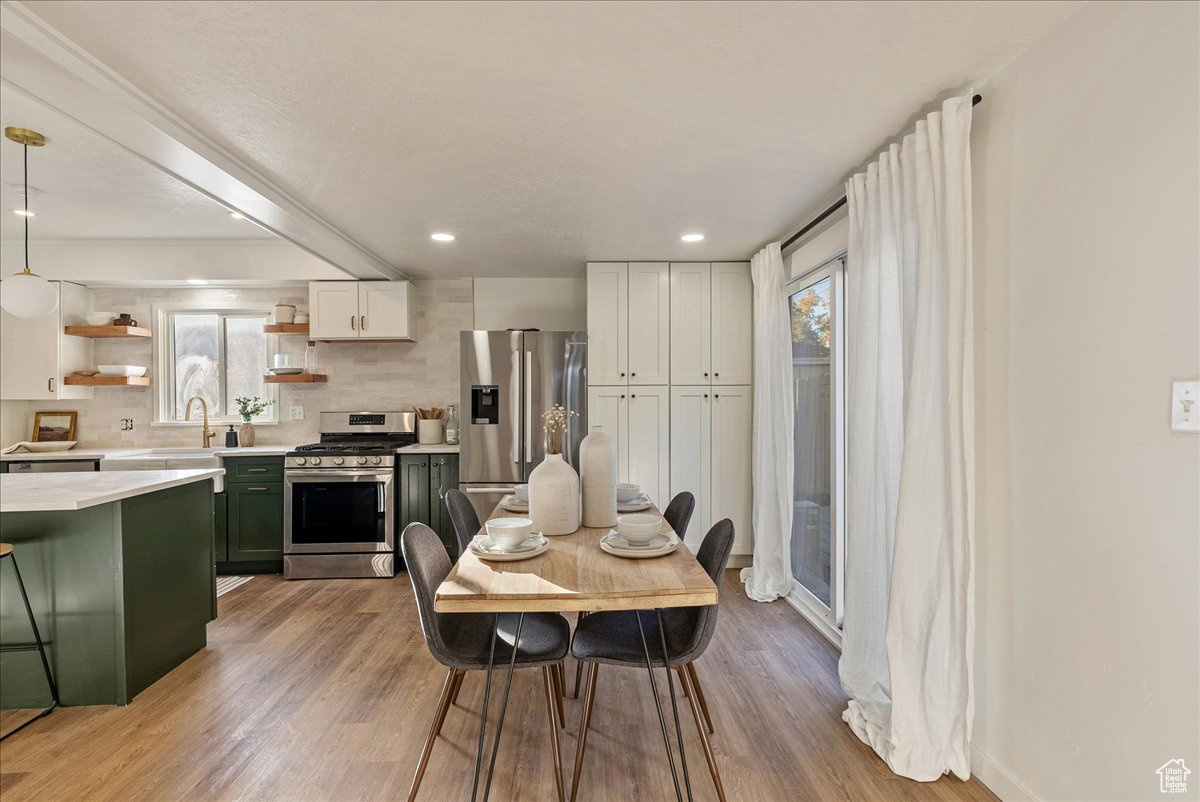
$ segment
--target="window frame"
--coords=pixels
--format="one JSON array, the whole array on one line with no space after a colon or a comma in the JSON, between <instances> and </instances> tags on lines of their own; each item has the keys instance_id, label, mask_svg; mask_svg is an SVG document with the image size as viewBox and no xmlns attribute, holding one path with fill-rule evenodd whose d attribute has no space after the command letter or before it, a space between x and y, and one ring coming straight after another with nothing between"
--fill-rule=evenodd
<instances>
[{"instance_id":1,"label":"window frame","mask_svg":"<svg viewBox=\"0 0 1200 802\"><path fill-rule=\"evenodd\" d=\"M262 315L269 320L273 311L273 305L266 302L234 301L179 301L153 304L154 329L153 348L157 377L153 426L178 427L202 426L203 418L188 420L167 419L166 413L175 409L175 351L173 316L179 314L219 315L223 323L218 328L218 351L222 356L220 381L222 398L225 392L225 328L223 324L225 317L245 317ZM275 425L279 423L278 402L279 394L277 385L265 384L264 399L271 401L266 414L252 419L255 425ZM228 414L218 417L210 414L210 423L241 423L240 415ZM266 334L267 355L277 352L279 343L278 335Z\"/></svg>"},{"instance_id":2,"label":"window frame","mask_svg":"<svg viewBox=\"0 0 1200 802\"><path fill-rule=\"evenodd\" d=\"M828 278L830 282L830 333L831 387L830 409L831 496L830 524L831 534L830 601L828 606L793 576L793 592L806 607L836 631L840 632L844 616L846 475L846 364L845 275L846 253L842 253L810 269L795 275L784 285L784 299L790 312L790 300L793 295ZM793 524L795 512L793 505Z\"/></svg>"}]
</instances>

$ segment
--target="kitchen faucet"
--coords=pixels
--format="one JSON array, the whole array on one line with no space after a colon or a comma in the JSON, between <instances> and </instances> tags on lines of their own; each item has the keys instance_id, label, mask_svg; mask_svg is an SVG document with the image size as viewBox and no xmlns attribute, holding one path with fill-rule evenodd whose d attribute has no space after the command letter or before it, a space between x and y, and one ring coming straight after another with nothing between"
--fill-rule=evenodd
<instances>
[{"instance_id":1,"label":"kitchen faucet","mask_svg":"<svg viewBox=\"0 0 1200 802\"><path fill-rule=\"evenodd\" d=\"M193 401L199 401L202 408L203 419L202 430L202 448L209 448L211 439L215 436L215 432L209 429L209 420L208 407L206 401L201 397L197 395L189 398L185 404L185 421L190 420L190 411Z\"/></svg>"}]
</instances>

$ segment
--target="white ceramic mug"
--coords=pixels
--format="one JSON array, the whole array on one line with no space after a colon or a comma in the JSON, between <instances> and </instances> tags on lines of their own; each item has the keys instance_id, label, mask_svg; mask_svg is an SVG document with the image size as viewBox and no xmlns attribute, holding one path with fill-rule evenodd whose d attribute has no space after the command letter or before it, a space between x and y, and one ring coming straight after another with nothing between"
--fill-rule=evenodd
<instances>
[{"instance_id":1,"label":"white ceramic mug","mask_svg":"<svg viewBox=\"0 0 1200 802\"><path fill-rule=\"evenodd\" d=\"M288 354L278 353L273 356L273 366L277 368L284 368L289 367L289 358Z\"/></svg>"},{"instance_id":2,"label":"white ceramic mug","mask_svg":"<svg viewBox=\"0 0 1200 802\"><path fill-rule=\"evenodd\" d=\"M294 322L296 311L295 305L289 304L275 304L273 312L273 320L275 324L291 324Z\"/></svg>"}]
</instances>

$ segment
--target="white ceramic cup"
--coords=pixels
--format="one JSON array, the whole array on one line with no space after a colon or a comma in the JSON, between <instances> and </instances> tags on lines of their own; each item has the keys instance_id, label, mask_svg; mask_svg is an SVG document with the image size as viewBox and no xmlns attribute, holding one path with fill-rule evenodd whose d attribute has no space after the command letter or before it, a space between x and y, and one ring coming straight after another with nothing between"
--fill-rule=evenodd
<instances>
[{"instance_id":1,"label":"white ceramic cup","mask_svg":"<svg viewBox=\"0 0 1200 802\"><path fill-rule=\"evenodd\" d=\"M644 545L650 542L661 531L662 517L655 514L631 514L617 517L617 532L628 542L633 545Z\"/></svg>"},{"instance_id":2,"label":"white ceramic cup","mask_svg":"<svg viewBox=\"0 0 1200 802\"><path fill-rule=\"evenodd\" d=\"M295 305L289 304L276 304L273 310L273 322L276 324L290 324L294 322L296 311Z\"/></svg>"},{"instance_id":3,"label":"white ceramic cup","mask_svg":"<svg viewBox=\"0 0 1200 802\"><path fill-rule=\"evenodd\" d=\"M486 522L485 529L493 544L501 550L510 550L518 546L528 539L532 532L532 520L528 518L497 518Z\"/></svg>"},{"instance_id":4,"label":"white ceramic cup","mask_svg":"<svg viewBox=\"0 0 1200 802\"><path fill-rule=\"evenodd\" d=\"M440 419L419 419L417 423L418 443L426 445L434 445L442 443L443 439L443 431L444 421Z\"/></svg>"},{"instance_id":5,"label":"white ceramic cup","mask_svg":"<svg viewBox=\"0 0 1200 802\"><path fill-rule=\"evenodd\" d=\"M528 489L528 484L518 484L514 486L514 495L518 501L527 504L529 500Z\"/></svg>"},{"instance_id":6,"label":"white ceramic cup","mask_svg":"<svg viewBox=\"0 0 1200 802\"><path fill-rule=\"evenodd\" d=\"M620 503L629 503L635 500L640 494L640 485L632 483L620 483L616 485L616 500Z\"/></svg>"},{"instance_id":7,"label":"white ceramic cup","mask_svg":"<svg viewBox=\"0 0 1200 802\"><path fill-rule=\"evenodd\" d=\"M278 353L273 356L273 366L277 368L284 368L289 367L289 358L288 354Z\"/></svg>"}]
</instances>

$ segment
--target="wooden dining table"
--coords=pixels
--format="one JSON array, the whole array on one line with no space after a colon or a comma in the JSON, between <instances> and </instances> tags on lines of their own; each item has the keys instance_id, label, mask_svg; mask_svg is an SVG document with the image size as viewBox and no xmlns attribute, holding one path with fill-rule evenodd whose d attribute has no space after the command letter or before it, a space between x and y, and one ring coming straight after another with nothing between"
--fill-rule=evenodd
<instances>
[{"instance_id":1,"label":"wooden dining table","mask_svg":"<svg viewBox=\"0 0 1200 802\"><path fill-rule=\"evenodd\" d=\"M643 632L647 668L678 800L683 800L665 716L658 694L650 648L659 647L657 664L664 668L671 701L684 784L692 797L661 616L663 608L717 605L718 588L684 542L668 555L645 559L622 558L603 551L599 544L611 527L581 527L571 534L549 537L549 550L526 560L506 562L485 561L467 549L435 592L435 610L440 613L485 613L493 615L493 646L500 613L519 613L515 639L519 641L524 612L591 612L617 610L639 610L657 616L661 643L649 644ZM487 800L515 662L510 662L496 727L483 798ZM489 659L476 761L473 801L481 772L493 664ZM498 504L487 520L515 515ZM561 766L555 765L560 800L564 795ZM660 532L669 534L672 530L664 519ZM662 515L656 505L644 512ZM637 616L640 629L643 613ZM514 661L517 649L511 651Z\"/></svg>"}]
</instances>

